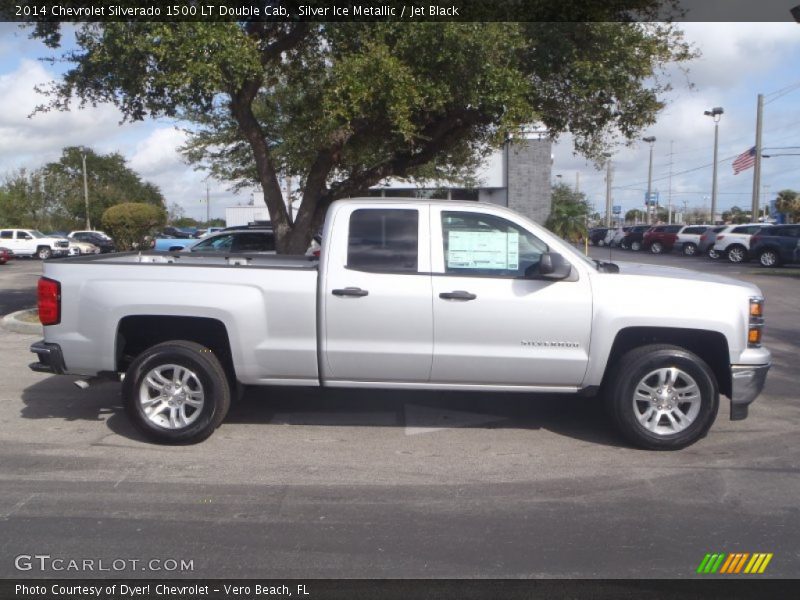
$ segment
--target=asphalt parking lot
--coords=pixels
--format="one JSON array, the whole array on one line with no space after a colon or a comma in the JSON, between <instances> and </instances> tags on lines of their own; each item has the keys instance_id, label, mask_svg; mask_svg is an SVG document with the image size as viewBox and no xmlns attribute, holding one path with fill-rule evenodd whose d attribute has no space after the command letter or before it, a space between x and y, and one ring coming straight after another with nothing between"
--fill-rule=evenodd
<instances>
[{"instance_id":1,"label":"asphalt parking lot","mask_svg":"<svg viewBox=\"0 0 800 600\"><path fill-rule=\"evenodd\" d=\"M141 440L120 409L119 384L103 383L82 392L66 378L32 373L28 347L38 336L0 332L0 577L66 576L339 578L484 577L688 578L708 552L774 552L765 577L797 577L800 572L800 470L798 364L800 345L800 278L762 274L756 265L731 265L703 259L612 251L609 258L666 264L731 275L758 284L767 297L765 342L773 352L774 364L765 389L746 421L729 422L726 400L708 438L685 450L671 453L642 452L625 446L608 427L598 402L583 398L487 394L269 389L248 391L213 437L198 446L162 447ZM193 560L192 570L144 571L128 562L123 571L86 573L15 569L16 556L39 554L70 559ZM18 260L0 267L0 305L6 310L32 300L39 262ZM592 249L593 257L609 259L608 249Z\"/></svg>"}]
</instances>

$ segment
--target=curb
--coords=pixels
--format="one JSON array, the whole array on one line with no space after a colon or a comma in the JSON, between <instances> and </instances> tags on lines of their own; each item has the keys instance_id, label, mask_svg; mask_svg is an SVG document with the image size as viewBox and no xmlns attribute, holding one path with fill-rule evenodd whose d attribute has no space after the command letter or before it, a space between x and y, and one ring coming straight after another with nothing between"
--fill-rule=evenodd
<instances>
[{"instance_id":1,"label":"curb","mask_svg":"<svg viewBox=\"0 0 800 600\"><path fill-rule=\"evenodd\" d=\"M0 324L5 330L16 333L34 335L43 335L43 329L42 325L21 320L20 317L27 313L35 313L37 309L27 309L11 313L3 317Z\"/></svg>"}]
</instances>

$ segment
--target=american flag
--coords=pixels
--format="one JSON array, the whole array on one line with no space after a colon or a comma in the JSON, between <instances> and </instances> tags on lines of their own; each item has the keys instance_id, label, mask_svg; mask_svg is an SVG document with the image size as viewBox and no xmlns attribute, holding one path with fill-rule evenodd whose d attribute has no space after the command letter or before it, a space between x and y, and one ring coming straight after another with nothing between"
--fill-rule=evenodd
<instances>
[{"instance_id":1,"label":"american flag","mask_svg":"<svg viewBox=\"0 0 800 600\"><path fill-rule=\"evenodd\" d=\"M756 154L755 145L741 154L734 160L732 164L735 175L754 166Z\"/></svg>"}]
</instances>

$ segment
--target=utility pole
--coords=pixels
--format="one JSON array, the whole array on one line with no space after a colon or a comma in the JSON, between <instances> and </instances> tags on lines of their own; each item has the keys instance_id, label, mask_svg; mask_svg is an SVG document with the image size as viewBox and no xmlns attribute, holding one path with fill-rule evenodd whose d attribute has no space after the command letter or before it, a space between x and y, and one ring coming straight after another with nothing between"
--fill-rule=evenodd
<instances>
[{"instance_id":1,"label":"utility pole","mask_svg":"<svg viewBox=\"0 0 800 600\"><path fill-rule=\"evenodd\" d=\"M673 153L673 148L674 142L672 139L670 142L670 151L669 158L670 156L669 169L668 192L668 224L672 225L672 190L671 186L672 180Z\"/></svg>"},{"instance_id":2,"label":"utility pole","mask_svg":"<svg viewBox=\"0 0 800 600\"><path fill-rule=\"evenodd\" d=\"M88 183L86 161L86 154L82 153L83 180L84 186L85 215L85 226L87 230L91 230L89 210Z\"/></svg>"},{"instance_id":3,"label":"utility pole","mask_svg":"<svg viewBox=\"0 0 800 600\"><path fill-rule=\"evenodd\" d=\"M759 196L760 188L762 148L762 130L763 114L764 98L763 94L758 94L757 101L756 139L755 146L755 157L753 177L753 186L751 214L756 218L759 212L760 200Z\"/></svg>"},{"instance_id":4,"label":"utility pole","mask_svg":"<svg viewBox=\"0 0 800 600\"><path fill-rule=\"evenodd\" d=\"M612 219L612 166L610 158L606 164L607 171L606 176L606 227L611 227Z\"/></svg>"},{"instance_id":5,"label":"utility pole","mask_svg":"<svg viewBox=\"0 0 800 600\"><path fill-rule=\"evenodd\" d=\"M650 136L642 138L642 140L650 145L649 158L648 181L646 199L645 205L647 210L648 218L647 220L652 224L654 220L654 214L651 208L652 176L653 154L653 145L656 140L656 136Z\"/></svg>"},{"instance_id":6,"label":"utility pole","mask_svg":"<svg viewBox=\"0 0 800 600\"><path fill-rule=\"evenodd\" d=\"M208 181L206 181L206 202L207 206L206 215L206 225L207 227L210 220L210 194Z\"/></svg>"},{"instance_id":7,"label":"utility pole","mask_svg":"<svg viewBox=\"0 0 800 600\"><path fill-rule=\"evenodd\" d=\"M711 214L710 223L715 225L715 219L717 203L717 177L718 155L718 126L721 116L724 112L723 107L715 107L708 111L704 111L704 115L712 117L715 124L714 146L713 159L712 191L711 200Z\"/></svg>"}]
</instances>

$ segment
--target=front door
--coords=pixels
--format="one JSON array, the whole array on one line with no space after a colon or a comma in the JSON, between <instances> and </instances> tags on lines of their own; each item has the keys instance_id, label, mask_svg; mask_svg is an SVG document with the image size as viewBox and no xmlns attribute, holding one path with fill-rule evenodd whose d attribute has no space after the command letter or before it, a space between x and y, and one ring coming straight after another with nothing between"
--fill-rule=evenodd
<instances>
[{"instance_id":1,"label":"front door","mask_svg":"<svg viewBox=\"0 0 800 600\"><path fill-rule=\"evenodd\" d=\"M430 260L427 205L411 208L383 204L378 207L353 207L339 211L336 216L336 230L349 232L346 240L343 235L326 251L330 253L322 294L324 317L322 374L325 381L392 382L423 383L429 380L432 358L432 320Z\"/></svg>"},{"instance_id":2,"label":"front door","mask_svg":"<svg viewBox=\"0 0 800 600\"><path fill-rule=\"evenodd\" d=\"M591 327L592 298L589 278L572 276L566 280L550 281L534 278L541 255L549 250L546 244L522 226L500 216L466 210L452 211L438 208L432 210L431 221L438 247L433 250L434 357L431 378L433 383L488 384L498 386L577 386L581 384L587 367Z\"/></svg>"}]
</instances>

